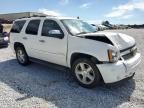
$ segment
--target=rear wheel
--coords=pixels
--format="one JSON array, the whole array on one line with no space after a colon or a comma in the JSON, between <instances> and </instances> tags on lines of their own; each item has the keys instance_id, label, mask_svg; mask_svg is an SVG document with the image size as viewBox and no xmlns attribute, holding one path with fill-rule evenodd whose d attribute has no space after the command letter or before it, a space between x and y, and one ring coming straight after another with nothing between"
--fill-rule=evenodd
<instances>
[{"instance_id":1,"label":"rear wheel","mask_svg":"<svg viewBox=\"0 0 144 108\"><path fill-rule=\"evenodd\" d=\"M28 65L29 63L29 59L27 54L24 48L22 47L17 47L16 50L16 55L18 63L22 65Z\"/></svg>"},{"instance_id":2,"label":"rear wheel","mask_svg":"<svg viewBox=\"0 0 144 108\"><path fill-rule=\"evenodd\" d=\"M77 60L73 63L72 67L72 71L74 75L75 78L80 85L87 88L92 88L99 84L101 80L101 76L97 67L96 68L96 64L95 64L90 60L86 58L81 58Z\"/></svg>"}]
</instances>

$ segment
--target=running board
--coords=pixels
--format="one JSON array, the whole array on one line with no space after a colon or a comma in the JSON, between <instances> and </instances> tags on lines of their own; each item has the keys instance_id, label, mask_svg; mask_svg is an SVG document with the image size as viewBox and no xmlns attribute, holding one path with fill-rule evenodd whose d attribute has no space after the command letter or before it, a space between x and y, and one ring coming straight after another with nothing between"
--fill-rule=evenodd
<instances>
[{"instance_id":1,"label":"running board","mask_svg":"<svg viewBox=\"0 0 144 108\"><path fill-rule=\"evenodd\" d=\"M56 64L52 63L42 60L31 57L29 57L29 60L36 63L45 65L49 67L50 68L51 68L63 71L70 71L70 68Z\"/></svg>"}]
</instances>

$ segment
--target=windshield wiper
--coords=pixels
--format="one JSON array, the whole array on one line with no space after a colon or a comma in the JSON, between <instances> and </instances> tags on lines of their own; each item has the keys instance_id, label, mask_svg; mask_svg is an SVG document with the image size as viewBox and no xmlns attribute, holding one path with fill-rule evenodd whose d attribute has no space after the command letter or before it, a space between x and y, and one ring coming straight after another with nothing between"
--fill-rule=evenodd
<instances>
[{"instance_id":1,"label":"windshield wiper","mask_svg":"<svg viewBox=\"0 0 144 108\"><path fill-rule=\"evenodd\" d=\"M97 32L97 30L93 32L93 33Z\"/></svg>"},{"instance_id":2,"label":"windshield wiper","mask_svg":"<svg viewBox=\"0 0 144 108\"><path fill-rule=\"evenodd\" d=\"M81 33L77 33L76 35L85 34L88 32L79 32Z\"/></svg>"},{"instance_id":3,"label":"windshield wiper","mask_svg":"<svg viewBox=\"0 0 144 108\"><path fill-rule=\"evenodd\" d=\"M82 32L75 34L77 35L90 33L94 33L98 31L93 31L95 32Z\"/></svg>"}]
</instances>

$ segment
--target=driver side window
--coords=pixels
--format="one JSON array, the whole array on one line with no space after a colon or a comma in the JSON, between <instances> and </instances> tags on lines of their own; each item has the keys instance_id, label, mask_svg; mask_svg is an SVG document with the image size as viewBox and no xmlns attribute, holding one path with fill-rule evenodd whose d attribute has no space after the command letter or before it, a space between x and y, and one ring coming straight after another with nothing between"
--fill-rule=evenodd
<instances>
[{"instance_id":1,"label":"driver side window","mask_svg":"<svg viewBox=\"0 0 144 108\"><path fill-rule=\"evenodd\" d=\"M45 20L43 24L42 31L41 35L43 36L52 37L58 37L58 34L57 36L53 34L54 35L50 34L51 29L52 30L59 30L62 35L64 35L64 34L60 27L57 23L58 22L56 22L52 20Z\"/></svg>"}]
</instances>

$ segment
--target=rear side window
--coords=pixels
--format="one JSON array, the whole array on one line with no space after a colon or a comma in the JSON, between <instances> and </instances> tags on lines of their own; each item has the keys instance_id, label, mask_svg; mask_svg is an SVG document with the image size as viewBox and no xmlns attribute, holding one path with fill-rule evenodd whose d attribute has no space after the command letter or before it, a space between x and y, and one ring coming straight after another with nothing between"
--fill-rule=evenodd
<instances>
[{"instance_id":1,"label":"rear side window","mask_svg":"<svg viewBox=\"0 0 144 108\"><path fill-rule=\"evenodd\" d=\"M26 29L26 34L37 35L38 33L39 23L40 25L40 20L31 20L28 25Z\"/></svg>"},{"instance_id":2,"label":"rear side window","mask_svg":"<svg viewBox=\"0 0 144 108\"><path fill-rule=\"evenodd\" d=\"M11 30L11 32L16 33L20 33L26 21L24 20L22 21L18 21L14 22L13 26Z\"/></svg>"}]
</instances>

